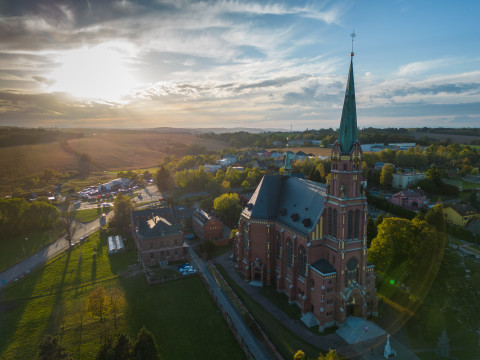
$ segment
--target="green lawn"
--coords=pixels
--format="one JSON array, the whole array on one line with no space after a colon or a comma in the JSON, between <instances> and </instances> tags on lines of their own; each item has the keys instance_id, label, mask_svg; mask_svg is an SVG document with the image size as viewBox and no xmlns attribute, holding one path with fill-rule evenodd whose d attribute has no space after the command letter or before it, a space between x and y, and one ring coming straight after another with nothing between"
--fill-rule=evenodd
<instances>
[{"instance_id":1,"label":"green lawn","mask_svg":"<svg viewBox=\"0 0 480 360\"><path fill-rule=\"evenodd\" d=\"M297 350L301 349L305 352L308 358L316 358L321 351L321 350L304 341L299 337L293 333L272 315L240 288L231 278L221 265L216 265L219 271L227 282L251 313L280 353L285 359L292 359Z\"/></svg>"},{"instance_id":2,"label":"green lawn","mask_svg":"<svg viewBox=\"0 0 480 360\"><path fill-rule=\"evenodd\" d=\"M86 223L90 222L98 218L104 213L107 213L112 210L109 208L96 207L98 208L85 209L81 210L77 210L76 214L76 218L78 222Z\"/></svg>"},{"instance_id":3,"label":"green lawn","mask_svg":"<svg viewBox=\"0 0 480 360\"><path fill-rule=\"evenodd\" d=\"M51 243L61 236L64 232L64 228L59 222L54 228L46 231L39 231L31 233L25 236L8 238L3 239L0 243L0 272L3 271L27 258Z\"/></svg>"},{"instance_id":4,"label":"green lawn","mask_svg":"<svg viewBox=\"0 0 480 360\"><path fill-rule=\"evenodd\" d=\"M105 332L111 335L116 334L112 317L108 314L106 322L102 323L88 314L84 318L84 326L80 328L80 311L90 292L101 283L107 290L118 287L125 295L127 305L117 322L118 331L134 337L143 324L155 334L161 357L165 359L244 359L243 354L198 276L183 279L151 287L147 286L143 273L137 276L119 276L130 264L135 263L136 252L130 251L112 256L107 255L107 235L96 232L80 245L61 255L19 282L13 284L4 289L3 301L0 305L0 359L32 359L36 354L39 342L48 334L59 335L74 359L94 359ZM126 245L133 249L133 241L127 238Z\"/></svg>"},{"instance_id":5,"label":"green lawn","mask_svg":"<svg viewBox=\"0 0 480 360\"><path fill-rule=\"evenodd\" d=\"M222 246L215 246L214 251L213 249L212 256L210 257L214 258L222 255L225 253L233 250L233 245L224 245Z\"/></svg>"}]
</instances>

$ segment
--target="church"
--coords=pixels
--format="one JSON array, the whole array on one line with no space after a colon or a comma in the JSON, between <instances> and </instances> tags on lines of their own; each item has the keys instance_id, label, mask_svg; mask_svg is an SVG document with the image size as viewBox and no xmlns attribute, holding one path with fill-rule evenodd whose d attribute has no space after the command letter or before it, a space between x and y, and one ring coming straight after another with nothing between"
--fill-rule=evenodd
<instances>
[{"instance_id":1,"label":"church","mask_svg":"<svg viewBox=\"0 0 480 360\"><path fill-rule=\"evenodd\" d=\"M309 327L318 326L320 331L335 325L340 326L346 322L347 316L355 316L365 318L369 315L377 315L377 301L375 283L374 266L367 262L367 198L361 182L362 152L358 139L352 53L344 102L338 137L331 152L331 184L322 184L292 176L290 160L287 154L284 175L265 175L242 212L239 222L239 228L234 246L234 256L237 268L244 275L246 280L257 284L274 285L278 291L287 294L290 303L298 304L302 313L302 321Z\"/></svg>"}]
</instances>

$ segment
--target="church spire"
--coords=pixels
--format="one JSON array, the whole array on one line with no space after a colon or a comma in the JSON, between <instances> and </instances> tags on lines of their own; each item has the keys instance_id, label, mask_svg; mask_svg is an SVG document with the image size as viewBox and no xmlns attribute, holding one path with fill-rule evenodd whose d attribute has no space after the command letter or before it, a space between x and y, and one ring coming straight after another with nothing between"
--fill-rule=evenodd
<instances>
[{"instance_id":1,"label":"church spire","mask_svg":"<svg viewBox=\"0 0 480 360\"><path fill-rule=\"evenodd\" d=\"M341 120L338 137L338 140L340 147L342 153L350 153L355 142L358 141L356 108L354 83L353 66L353 58L354 54L352 50L351 56L351 60L347 84L343 108ZM353 34L352 36L352 42L353 40Z\"/></svg>"}]
</instances>

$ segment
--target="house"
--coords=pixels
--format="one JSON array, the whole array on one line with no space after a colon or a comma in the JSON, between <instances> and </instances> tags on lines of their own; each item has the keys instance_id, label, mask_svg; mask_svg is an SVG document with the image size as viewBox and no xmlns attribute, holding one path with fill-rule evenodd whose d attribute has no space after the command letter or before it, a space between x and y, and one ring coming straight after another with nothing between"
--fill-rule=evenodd
<instances>
[{"instance_id":1,"label":"house","mask_svg":"<svg viewBox=\"0 0 480 360\"><path fill-rule=\"evenodd\" d=\"M139 259L144 265L153 265L157 264L161 261L173 261L186 259L188 254L188 245L184 244L184 235L181 224L176 224L170 208L161 208L131 211L132 233L138 251Z\"/></svg>"},{"instance_id":2,"label":"house","mask_svg":"<svg viewBox=\"0 0 480 360\"><path fill-rule=\"evenodd\" d=\"M417 210L421 208L428 203L426 195L424 191L420 189L414 190L405 190L398 192L392 196L389 200L392 204L400 206L409 209L413 210Z\"/></svg>"},{"instance_id":3,"label":"house","mask_svg":"<svg viewBox=\"0 0 480 360\"><path fill-rule=\"evenodd\" d=\"M448 223L463 227L466 226L469 221L476 219L480 219L480 214L477 213L476 209L472 206L468 204L454 204L447 207L443 209L445 217L445 221Z\"/></svg>"},{"instance_id":4,"label":"house","mask_svg":"<svg viewBox=\"0 0 480 360\"><path fill-rule=\"evenodd\" d=\"M333 147L331 155L331 182L328 186L291 175L291 156L285 158L284 175L265 175L241 213L234 246L234 257L238 271L253 285L274 285L278 291L286 294L290 303L296 304L301 310L302 320L308 327L317 326L321 332L327 327L344 325L348 316L353 316L365 318L369 315L377 315L377 300L375 286L374 266L367 262L367 199L361 181L363 155L358 138L353 71L353 63L351 62L338 138Z\"/></svg>"},{"instance_id":5,"label":"house","mask_svg":"<svg viewBox=\"0 0 480 360\"><path fill-rule=\"evenodd\" d=\"M393 188L402 189L407 189L408 186L417 184L417 182L426 178L426 174L422 173L411 172L407 172L405 173L394 173L393 175L392 186Z\"/></svg>"},{"instance_id":6,"label":"house","mask_svg":"<svg viewBox=\"0 0 480 360\"><path fill-rule=\"evenodd\" d=\"M209 172L215 174L216 174L217 171L221 169L222 166L217 164L205 164L204 166L205 172Z\"/></svg>"},{"instance_id":7,"label":"house","mask_svg":"<svg viewBox=\"0 0 480 360\"><path fill-rule=\"evenodd\" d=\"M222 166L223 167L227 167L237 162L237 158L231 155L226 155L225 157L219 160L217 160L217 164Z\"/></svg>"},{"instance_id":8,"label":"house","mask_svg":"<svg viewBox=\"0 0 480 360\"><path fill-rule=\"evenodd\" d=\"M130 183L131 180L127 178L117 178L106 183L98 185L98 191L108 191L115 190L123 188Z\"/></svg>"},{"instance_id":9,"label":"house","mask_svg":"<svg viewBox=\"0 0 480 360\"><path fill-rule=\"evenodd\" d=\"M192 228L197 237L202 240L211 239L217 240L222 239L223 235L223 223L219 220L202 210L197 209L193 214L192 219Z\"/></svg>"}]
</instances>

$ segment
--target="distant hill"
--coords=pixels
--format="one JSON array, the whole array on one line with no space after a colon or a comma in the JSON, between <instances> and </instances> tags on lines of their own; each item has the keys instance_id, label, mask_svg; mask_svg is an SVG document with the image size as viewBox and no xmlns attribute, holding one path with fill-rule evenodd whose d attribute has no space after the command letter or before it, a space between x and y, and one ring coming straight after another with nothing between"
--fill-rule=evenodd
<instances>
[{"instance_id":1,"label":"distant hill","mask_svg":"<svg viewBox=\"0 0 480 360\"><path fill-rule=\"evenodd\" d=\"M230 128L179 128L161 127L150 129L156 131L162 132L185 133L197 134L210 133L220 134L221 133L227 133L244 132L253 133L276 132L281 132L288 131L285 129L269 129L247 128L240 127Z\"/></svg>"}]
</instances>

